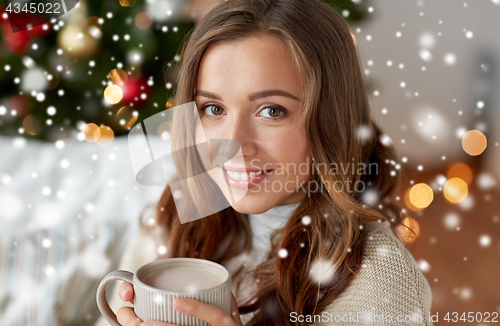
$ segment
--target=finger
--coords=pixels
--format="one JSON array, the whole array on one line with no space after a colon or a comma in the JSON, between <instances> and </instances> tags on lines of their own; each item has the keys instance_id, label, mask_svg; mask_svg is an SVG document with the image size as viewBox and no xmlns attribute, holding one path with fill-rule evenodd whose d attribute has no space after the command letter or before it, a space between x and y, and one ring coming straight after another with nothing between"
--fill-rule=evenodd
<instances>
[{"instance_id":1,"label":"finger","mask_svg":"<svg viewBox=\"0 0 500 326\"><path fill-rule=\"evenodd\" d=\"M134 308L122 306L117 312L117 319L119 323L123 326L140 326L142 322L135 314L133 309Z\"/></svg>"},{"instance_id":2,"label":"finger","mask_svg":"<svg viewBox=\"0 0 500 326\"><path fill-rule=\"evenodd\" d=\"M133 304L134 292L133 287L130 283L126 282L123 282L119 288L119 290L118 290L120 298L124 301L128 301Z\"/></svg>"},{"instance_id":3,"label":"finger","mask_svg":"<svg viewBox=\"0 0 500 326\"><path fill-rule=\"evenodd\" d=\"M231 317L221 309L217 307L194 299L182 298L177 298L174 302L174 308L180 312L187 315L193 316L200 319L205 321L213 326L234 326L238 325Z\"/></svg>"},{"instance_id":4,"label":"finger","mask_svg":"<svg viewBox=\"0 0 500 326\"><path fill-rule=\"evenodd\" d=\"M231 304L231 316L234 321L239 325L242 325L239 312L237 303L236 299L232 293Z\"/></svg>"}]
</instances>

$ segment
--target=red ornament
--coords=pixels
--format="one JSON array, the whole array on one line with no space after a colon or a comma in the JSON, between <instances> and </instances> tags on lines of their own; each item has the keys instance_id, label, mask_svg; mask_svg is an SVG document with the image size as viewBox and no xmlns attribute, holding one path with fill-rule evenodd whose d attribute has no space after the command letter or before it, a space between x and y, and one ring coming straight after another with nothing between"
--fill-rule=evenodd
<instances>
[{"instance_id":1,"label":"red ornament","mask_svg":"<svg viewBox=\"0 0 500 326\"><path fill-rule=\"evenodd\" d=\"M39 23L41 24L28 30L24 30L14 33L9 18L3 18L5 17L4 12L8 17L8 13L4 10L0 8L0 25L4 42L6 46L11 52L17 56L24 55L29 49L32 40L36 37L42 37L50 33L51 28L49 23L40 23L44 19L35 15L20 13L16 14L16 23L25 24L29 22L35 25Z\"/></svg>"},{"instance_id":2,"label":"red ornament","mask_svg":"<svg viewBox=\"0 0 500 326\"><path fill-rule=\"evenodd\" d=\"M150 87L147 85L147 81L142 77L137 79L128 78L128 81L121 87L123 91L123 97L121 102L136 109L143 107L146 103L149 97L149 91Z\"/></svg>"}]
</instances>

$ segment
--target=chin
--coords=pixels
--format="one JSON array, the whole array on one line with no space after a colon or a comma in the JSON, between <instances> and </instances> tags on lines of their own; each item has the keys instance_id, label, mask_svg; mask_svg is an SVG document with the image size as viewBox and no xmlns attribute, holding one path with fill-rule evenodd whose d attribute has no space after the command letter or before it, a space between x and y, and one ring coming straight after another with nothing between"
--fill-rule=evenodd
<instances>
[{"instance_id":1,"label":"chin","mask_svg":"<svg viewBox=\"0 0 500 326\"><path fill-rule=\"evenodd\" d=\"M243 198L234 204L232 205L233 209L240 213L245 214L260 214L265 212L275 206L276 202L266 201L263 197L265 196L254 196L254 198L246 197Z\"/></svg>"}]
</instances>

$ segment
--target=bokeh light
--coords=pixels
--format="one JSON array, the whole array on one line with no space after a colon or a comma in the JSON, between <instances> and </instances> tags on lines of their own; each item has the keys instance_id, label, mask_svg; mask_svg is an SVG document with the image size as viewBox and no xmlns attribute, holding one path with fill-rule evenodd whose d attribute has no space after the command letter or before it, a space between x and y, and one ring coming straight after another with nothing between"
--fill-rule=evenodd
<instances>
[{"instance_id":1,"label":"bokeh light","mask_svg":"<svg viewBox=\"0 0 500 326\"><path fill-rule=\"evenodd\" d=\"M168 109L172 108L174 105L173 99L169 99L166 103L165 108Z\"/></svg>"},{"instance_id":2,"label":"bokeh light","mask_svg":"<svg viewBox=\"0 0 500 326\"><path fill-rule=\"evenodd\" d=\"M28 134L32 135L36 135L41 132L42 126L39 120L36 116L30 114L26 116L23 120L23 128Z\"/></svg>"},{"instance_id":3,"label":"bokeh light","mask_svg":"<svg viewBox=\"0 0 500 326\"><path fill-rule=\"evenodd\" d=\"M462 146L464 151L468 154L472 156L476 156L482 154L485 149L486 149L487 145L487 140L485 135L481 131L477 130L471 130L466 132L462 139Z\"/></svg>"},{"instance_id":4,"label":"bokeh light","mask_svg":"<svg viewBox=\"0 0 500 326\"><path fill-rule=\"evenodd\" d=\"M458 226L459 227L461 223L461 219L459 215L458 214L454 212L450 212L444 216L444 220L443 221L446 228L450 230L456 230Z\"/></svg>"},{"instance_id":5,"label":"bokeh light","mask_svg":"<svg viewBox=\"0 0 500 326\"><path fill-rule=\"evenodd\" d=\"M26 70L22 73L21 82L21 90L25 92L38 91L44 91L47 89L48 81L45 74L43 69L39 68L31 68Z\"/></svg>"},{"instance_id":6,"label":"bokeh light","mask_svg":"<svg viewBox=\"0 0 500 326\"><path fill-rule=\"evenodd\" d=\"M473 175L472 170L467 164L461 162L455 163L449 167L446 173L447 180L452 178L457 177L461 179L467 183L467 185L470 185L473 179Z\"/></svg>"},{"instance_id":7,"label":"bokeh light","mask_svg":"<svg viewBox=\"0 0 500 326\"><path fill-rule=\"evenodd\" d=\"M124 70L120 69L114 69L110 71L109 76L112 82L117 85L121 86L125 85L126 82L127 84L128 78L127 74Z\"/></svg>"},{"instance_id":8,"label":"bokeh light","mask_svg":"<svg viewBox=\"0 0 500 326\"><path fill-rule=\"evenodd\" d=\"M414 242L418 237L420 232L419 225L419 223L414 219L408 216L401 221L401 225L400 225L396 228L401 236L405 243L410 244Z\"/></svg>"},{"instance_id":9,"label":"bokeh light","mask_svg":"<svg viewBox=\"0 0 500 326\"><path fill-rule=\"evenodd\" d=\"M462 201L458 204L459 208L465 211L469 210L474 207L475 203L474 196L473 198L472 194L468 194L463 201Z\"/></svg>"},{"instance_id":10,"label":"bokeh light","mask_svg":"<svg viewBox=\"0 0 500 326\"><path fill-rule=\"evenodd\" d=\"M434 196L432 188L428 185L424 183L418 183L408 189L405 195L405 202L409 209L414 211L418 211L423 209L427 207L433 202Z\"/></svg>"},{"instance_id":11,"label":"bokeh light","mask_svg":"<svg viewBox=\"0 0 500 326\"><path fill-rule=\"evenodd\" d=\"M135 24L139 29L144 30L148 29L152 24L153 23L153 19L151 15L149 13L145 12L141 12L137 14L135 18Z\"/></svg>"},{"instance_id":12,"label":"bokeh light","mask_svg":"<svg viewBox=\"0 0 500 326\"><path fill-rule=\"evenodd\" d=\"M445 184L443 188L443 193L445 197L449 202L454 203L459 203L463 201L467 197L468 193L468 187L466 182L460 178L456 177L448 180Z\"/></svg>"},{"instance_id":13,"label":"bokeh light","mask_svg":"<svg viewBox=\"0 0 500 326\"><path fill-rule=\"evenodd\" d=\"M491 174L484 172L479 175L477 179L477 183L480 189L487 190L491 189L496 186L497 183L495 179Z\"/></svg>"},{"instance_id":14,"label":"bokeh light","mask_svg":"<svg viewBox=\"0 0 500 326\"><path fill-rule=\"evenodd\" d=\"M94 35L88 33L81 24L67 24L57 35L58 44L68 55L75 59L89 59L97 53L100 46L99 38Z\"/></svg>"},{"instance_id":15,"label":"bokeh light","mask_svg":"<svg viewBox=\"0 0 500 326\"><path fill-rule=\"evenodd\" d=\"M419 43L420 47L428 49L433 48L436 43L436 36L431 32L425 32L419 35Z\"/></svg>"},{"instance_id":16,"label":"bokeh light","mask_svg":"<svg viewBox=\"0 0 500 326\"><path fill-rule=\"evenodd\" d=\"M109 85L104 91L104 97L107 102L111 104L116 104L120 102L123 97L123 92L121 88L119 86L115 85Z\"/></svg>"},{"instance_id":17,"label":"bokeh light","mask_svg":"<svg viewBox=\"0 0 500 326\"><path fill-rule=\"evenodd\" d=\"M448 138L450 134L450 124L446 116L438 108L427 105L418 105L410 113L411 117L413 129L417 133L426 141L434 143L437 142L445 142Z\"/></svg>"},{"instance_id":18,"label":"bokeh light","mask_svg":"<svg viewBox=\"0 0 500 326\"><path fill-rule=\"evenodd\" d=\"M106 126L102 126L95 130L94 136L95 140L95 141L98 145L102 147L106 147L110 145L113 142L114 138L114 133L112 129L110 127Z\"/></svg>"},{"instance_id":19,"label":"bokeh light","mask_svg":"<svg viewBox=\"0 0 500 326\"><path fill-rule=\"evenodd\" d=\"M138 118L138 112L130 107L126 106L124 106L117 111L116 117L119 123L119 124L122 128L129 129L135 124Z\"/></svg>"},{"instance_id":20,"label":"bokeh light","mask_svg":"<svg viewBox=\"0 0 500 326\"><path fill-rule=\"evenodd\" d=\"M134 5L136 2L136 0L121 0L119 1L121 6L124 7L130 7L134 6Z\"/></svg>"},{"instance_id":21,"label":"bokeh light","mask_svg":"<svg viewBox=\"0 0 500 326\"><path fill-rule=\"evenodd\" d=\"M95 133L98 128L99 130L99 128L96 124L92 123L88 123L82 130L82 131L85 137L85 140L88 142L95 142L96 138L95 137Z\"/></svg>"},{"instance_id":22,"label":"bokeh light","mask_svg":"<svg viewBox=\"0 0 500 326\"><path fill-rule=\"evenodd\" d=\"M25 115L29 113L31 109L31 103L29 99L26 95L22 94L15 94L10 101L11 115L14 111L14 115L18 116Z\"/></svg>"},{"instance_id":23,"label":"bokeh light","mask_svg":"<svg viewBox=\"0 0 500 326\"><path fill-rule=\"evenodd\" d=\"M102 19L98 19L100 18L96 16L91 16L86 19L84 25L84 30L90 35L96 39L98 39L102 37L102 30L101 32L102 26Z\"/></svg>"}]
</instances>

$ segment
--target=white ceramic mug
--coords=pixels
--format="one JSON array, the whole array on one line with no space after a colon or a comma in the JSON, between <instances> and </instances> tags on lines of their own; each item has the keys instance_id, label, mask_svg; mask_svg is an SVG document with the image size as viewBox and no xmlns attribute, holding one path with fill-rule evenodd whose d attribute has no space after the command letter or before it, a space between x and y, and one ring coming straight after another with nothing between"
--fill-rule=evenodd
<instances>
[{"instance_id":1,"label":"white ceramic mug","mask_svg":"<svg viewBox=\"0 0 500 326\"><path fill-rule=\"evenodd\" d=\"M207 322L194 317L183 314L173 308L173 302L177 297L192 298L216 306L230 315L231 311L231 275L224 266L208 260L193 258L170 258L152 262L139 268L135 274L127 271L119 270L111 272L104 277L100 283L97 292L97 305L105 318L112 326L120 326L115 315L106 299L106 288L112 281L119 280L132 284L134 289L134 312L142 320L156 320L186 326L210 326ZM159 285L162 281L162 276L167 277L169 281Z\"/></svg>"}]
</instances>

